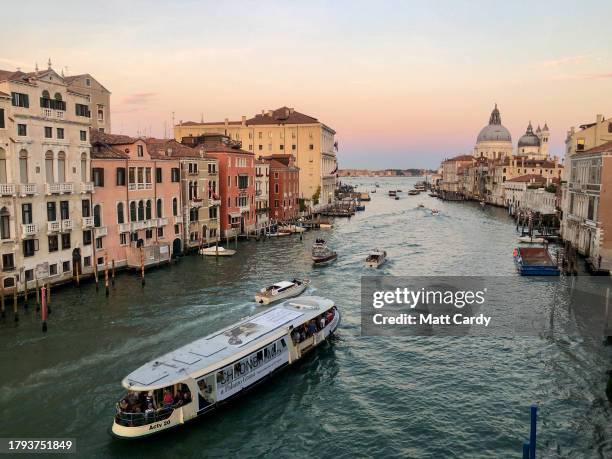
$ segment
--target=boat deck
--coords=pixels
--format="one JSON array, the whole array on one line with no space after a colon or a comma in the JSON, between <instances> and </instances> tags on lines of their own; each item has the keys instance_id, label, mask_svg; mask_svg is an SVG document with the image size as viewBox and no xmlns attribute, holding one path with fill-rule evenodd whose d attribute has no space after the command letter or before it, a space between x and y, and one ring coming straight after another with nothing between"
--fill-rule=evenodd
<instances>
[{"instance_id":1,"label":"boat deck","mask_svg":"<svg viewBox=\"0 0 612 459\"><path fill-rule=\"evenodd\" d=\"M333 306L332 300L314 296L291 299L267 310L184 346L147 363L128 375L122 382L124 387L131 390L142 391L158 389L183 381L189 377L197 377L210 371L223 361L234 356L237 357L263 346L274 336L292 326L296 327L312 319Z\"/></svg>"}]
</instances>

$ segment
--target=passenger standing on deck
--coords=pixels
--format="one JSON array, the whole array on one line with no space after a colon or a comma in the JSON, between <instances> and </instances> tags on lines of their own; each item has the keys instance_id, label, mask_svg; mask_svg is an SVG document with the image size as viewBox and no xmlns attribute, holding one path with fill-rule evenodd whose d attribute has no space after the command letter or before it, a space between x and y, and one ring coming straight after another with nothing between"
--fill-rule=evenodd
<instances>
[{"instance_id":1,"label":"passenger standing on deck","mask_svg":"<svg viewBox=\"0 0 612 459\"><path fill-rule=\"evenodd\" d=\"M173 398L169 390L165 390L164 393L163 402L163 406L165 409L173 407L172 406L173 402Z\"/></svg>"}]
</instances>

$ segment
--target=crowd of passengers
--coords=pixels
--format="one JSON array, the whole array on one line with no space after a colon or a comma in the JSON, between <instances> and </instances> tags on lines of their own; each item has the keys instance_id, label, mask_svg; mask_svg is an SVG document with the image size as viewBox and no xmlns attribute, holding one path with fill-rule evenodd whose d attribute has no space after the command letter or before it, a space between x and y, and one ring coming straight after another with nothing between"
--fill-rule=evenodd
<instances>
[{"instance_id":1,"label":"crowd of passengers","mask_svg":"<svg viewBox=\"0 0 612 459\"><path fill-rule=\"evenodd\" d=\"M294 344L300 343L320 331L333 320L335 313L335 307L306 322L294 329L291 334Z\"/></svg>"},{"instance_id":2,"label":"crowd of passengers","mask_svg":"<svg viewBox=\"0 0 612 459\"><path fill-rule=\"evenodd\" d=\"M123 413L143 413L147 416L152 415L188 404L191 400L191 395L189 390L182 387L177 389L175 394L172 393L172 388L167 388L163 390L163 396L159 404L157 401L154 392L155 391L143 392L129 391L127 395L121 399L118 405L118 410Z\"/></svg>"}]
</instances>

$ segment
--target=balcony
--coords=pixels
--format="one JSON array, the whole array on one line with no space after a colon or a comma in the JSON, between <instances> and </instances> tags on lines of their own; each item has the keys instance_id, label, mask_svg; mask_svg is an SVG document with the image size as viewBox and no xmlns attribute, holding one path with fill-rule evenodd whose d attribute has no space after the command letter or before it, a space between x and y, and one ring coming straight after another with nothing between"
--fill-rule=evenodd
<instances>
[{"instance_id":1,"label":"balcony","mask_svg":"<svg viewBox=\"0 0 612 459\"><path fill-rule=\"evenodd\" d=\"M144 228L153 228L157 226L157 219L148 219L143 222Z\"/></svg>"},{"instance_id":2,"label":"balcony","mask_svg":"<svg viewBox=\"0 0 612 459\"><path fill-rule=\"evenodd\" d=\"M211 170L213 171L208 171L208 175L211 176L217 176L218 174L218 170Z\"/></svg>"},{"instance_id":3,"label":"balcony","mask_svg":"<svg viewBox=\"0 0 612 459\"><path fill-rule=\"evenodd\" d=\"M81 182L81 193L93 193L94 191L94 183L92 182Z\"/></svg>"},{"instance_id":4,"label":"balcony","mask_svg":"<svg viewBox=\"0 0 612 459\"><path fill-rule=\"evenodd\" d=\"M203 199L199 198L194 198L190 200L190 206L193 207L199 208L203 206L204 202L203 203Z\"/></svg>"},{"instance_id":5,"label":"balcony","mask_svg":"<svg viewBox=\"0 0 612 459\"><path fill-rule=\"evenodd\" d=\"M65 111L61 110L56 110L49 108L42 108L42 114L41 112L42 117L49 119L64 119L65 117Z\"/></svg>"},{"instance_id":6,"label":"balcony","mask_svg":"<svg viewBox=\"0 0 612 459\"><path fill-rule=\"evenodd\" d=\"M62 220L61 223L62 231L70 231L74 229L74 224L73 220L69 219L64 219L66 220Z\"/></svg>"},{"instance_id":7,"label":"balcony","mask_svg":"<svg viewBox=\"0 0 612 459\"><path fill-rule=\"evenodd\" d=\"M178 216L174 216L174 222L175 224L179 224L183 223L183 218L184 217L176 215Z\"/></svg>"},{"instance_id":8,"label":"balcony","mask_svg":"<svg viewBox=\"0 0 612 459\"><path fill-rule=\"evenodd\" d=\"M135 231L140 230L145 228L145 222L143 221L133 221L135 222L131 222L131 227L132 231Z\"/></svg>"},{"instance_id":9,"label":"balcony","mask_svg":"<svg viewBox=\"0 0 612 459\"><path fill-rule=\"evenodd\" d=\"M94 235L97 239L97 237L102 237L107 236L108 232L108 228L106 226L102 226L100 227L95 227L94 230Z\"/></svg>"},{"instance_id":10,"label":"balcony","mask_svg":"<svg viewBox=\"0 0 612 459\"><path fill-rule=\"evenodd\" d=\"M249 212L250 210L250 205L246 205L244 206L239 206L239 211L240 213Z\"/></svg>"},{"instance_id":11,"label":"balcony","mask_svg":"<svg viewBox=\"0 0 612 459\"><path fill-rule=\"evenodd\" d=\"M61 182L57 183L46 183L46 192L48 195L55 194L59 194L72 193L74 189L74 184L69 182Z\"/></svg>"},{"instance_id":12,"label":"balcony","mask_svg":"<svg viewBox=\"0 0 612 459\"><path fill-rule=\"evenodd\" d=\"M210 199L209 202L209 207L220 206L221 204L221 203L220 199Z\"/></svg>"},{"instance_id":13,"label":"balcony","mask_svg":"<svg viewBox=\"0 0 612 459\"><path fill-rule=\"evenodd\" d=\"M37 184L31 183L29 184L21 184L20 187L20 194L23 196L32 195L36 195L38 191L37 188Z\"/></svg>"},{"instance_id":14,"label":"balcony","mask_svg":"<svg viewBox=\"0 0 612 459\"><path fill-rule=\"evenodd\" d=\"M37 234L39 229L37 224L22 224L22 237L26 238L27 237L35 236Z\"/></svg>"},{"instance_id":15,"label":"balcony","mask_svg":"<svg viewBox=\"0 0 612 459\"><path fill-rule=\"evenodd\" d=\"M61 230L61 222L59 221L49 221L51 222L47 222L47 231L51 233L56 232L60 232Z\"/></svg>"},{"instance_id":16,"label":"balcony","mask_svg":"<svg viewBox=\"0 0 612 459\"><path fill-rule=\"evenodd\" d=\"M132 224L130 223L119 223L119 231L120 233L124 233L131 232L132 230Z\"/></svg>"},{"instance_id":17,"label":"balcony","mask_svg":"<svg viewBox=\"0 0 612 459\"><path fill-rule=\"evenodd\" d=\"M0 195L5 196L15 196L17 191L17 186L14 184L0 184Z\"/></svg>"},{"instance_id":18,"label":"balcony","mask_svg":"<svg viewBox=\"0 0 612 459\"><path fill-rule=\"evenodd\" d=\"M239 196L247 196L248 192L248 188L243 188L239 189Z\"/></svg>"},{"instance_id":19,"label":"balcony","mask_svg":"<svg viewBox=\"0 0 612 459\"><path fill-rule=\"evenodd\" d=\"M94 225L94 218L92 217L83 217L82 220L82 228L84 229L88 229L93 227Z\"/></svg>"},{"instance_id":20,"label":"balcony","mask_svg":"<svg viewBox=\"0 0 612 459\"><path fill-rule=\"evenodd\" d=\"M157 227L162 227L167 225L168 223L168 218L164 217L157 219Z\"/></svg>"}]
</instances>

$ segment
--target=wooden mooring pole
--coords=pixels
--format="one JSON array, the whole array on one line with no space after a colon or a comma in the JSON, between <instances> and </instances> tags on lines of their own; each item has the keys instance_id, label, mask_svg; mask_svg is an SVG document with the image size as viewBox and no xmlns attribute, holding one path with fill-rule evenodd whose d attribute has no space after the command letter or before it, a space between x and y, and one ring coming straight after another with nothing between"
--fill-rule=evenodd
<instances>
[{"instance_id":1,"label":"wooden mooring pole","mask_svg":"<svg viewBox=\"0 0 612 459\"><path fill-rule=\"evenodd\" d=\"M112 263L112 274L111 281L113 288L115 285L115 261L113 258Z\"/></svg>"},{"instance_id":2,"label":"wooden mooring pole","mask_svg":"<svg viewBox=\"0 0 612 459\"><path fill-rule=\"evenodd\" d=\"M14 321L17 322L19 321L18 310L18 291L17 282L15 278L15 285L13 288L13 303Z\"/></svg>"},{"instance_id":3,"label":"wooden mooring pole","mask_svg":"<svg viewBox=\"0 0 612 459\"><path fill-rule=\"evenodd\" d=\"M108 298L109 294L109 282L108 263L108 259L105 255L105 268L104 272L105 278L105 294Z\"/></svg>"},{"instance_id":4,"label":"wooden mooring pole","mask_svg":"<svg viewBox=\"0 0 612 459\"><path fill-rule=\"evenodd\" d=\"M46 294L46 290L44 286L41 289L41 293L42 305L41 310L42 328L42 332L47 332L47 313Z\"/></svg>"},{"instance_id":5,"label":"wooden mooring pole","mask_svg":"<svg viewBox=\"0 0 612 459\"><path fill-rule=\"evenodd\" d=\"M0 317L4 320L6 316L5 307L5 301L4 282L4 278L0 278Z\"/></svg>"},{"instance_id":6,"label":"wooden mooring pole","mask_svg":"<svg viewBox=\"0 0 612 459\"><path fill-rule=\"evenodd\" d=\"M36 311L38 312L40 309L40 295L38 279L36 278L35 282L36 296Z\"/></svg>"},{"instance_id":7,"label":"wooden mooring pole","mask_svg":"<svg viewBox=\"0 0 612 459\"><path fill-rule=\"evenodd\" d=\"M141 266L141 284L144 288L145 284L145 273L144 254L144 249L142 246L140 252L141 258L140 256Z\"/></svg>"}]
</instances>

